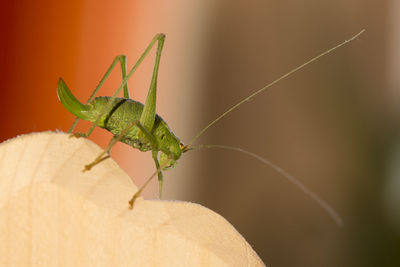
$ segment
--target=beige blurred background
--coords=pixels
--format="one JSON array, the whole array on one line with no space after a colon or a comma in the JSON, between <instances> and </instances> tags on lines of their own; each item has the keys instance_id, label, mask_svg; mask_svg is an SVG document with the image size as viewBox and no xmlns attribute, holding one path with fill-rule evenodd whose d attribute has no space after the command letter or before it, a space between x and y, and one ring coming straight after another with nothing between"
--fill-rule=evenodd
<instances>
[{"instance_id":1,"label":"beige blurred background","mask_svg":"<svg viewBox=\"0 0 400 267\"><path fill-rule=\"evenodd\" d=\"M399 43L393 44L399 37L398 6L395 2L379 1L288 1L252 1L241 4L237 2L220 1L204 7L203 25L207 25L196 38L201 45L200 56L185 64L186 68L197 72L201 79L195 79L195 86L201 90L200 100L195 94L196 106L188 106L197 113L188 112L184 109L169 120L182 116L179 121L189 120L188 116L201 113L191 124L174 123L176 131L185 140L234 103L308 59L365 28L366 33L353 43L322 59L277 85L273 89L241 107L209 130L197 143L235 145L267 157L294 175L334 207L344 219L344 228L338 228L317 204L273 170L244 155L228 151L211 150L191 153L182 158L179 167L167 174L166 189L168 199L183 199L200 203L218 212L230 221L254 247L268 266L400 266L400 238L397 224L393 224L393 211L389 208L394 202L387 201L384 193L387 186L388 165L397 130L398 64ZM187 96L193 88L190 81L176 93L178 103L189 101Z\"/></svg>"},{"instance_id":2,"label":"beige blurred background","mask_svg":"<svg viewBox=\"0 0 400 267\"><path fill-rule=\"evenodd\" d=\"M220 144L238 146L268 158L295 176L335 208L344 219L344 227L339 228L317 204L276 172L243 154L215 149L188 152L180 160L177 168L165 173L164 199L198 202L224 216L248 241L268 266L400 266L400 199L398 131L400 52L399 22L400 6L398 1L318 1L314 0L296 1L182 1L117 1L110 3L88 0L60 4L48 1L45 8L23 1L2 12L15 22L9 25L4 18L0 30L10 33L2 44L3 61L1 83L3 116L10 121L3 122L2 140L21 133L56 128L66 130L74 118L56 100L55 87L58 77L62 76L79 99L86 99L114 57L121 53L128 54L128 67L132 65L155 34L163 31L167 36L160 69L157 110L183 142L187 142L209 122L238 101L297 66L364 29L365 33L355 41L307 67L236 110L213 127L198 140L197 144ZM138 152L120 143L112 152L113 157L139 186L155 170L150 154ZM133 98L144 101L150 80L154 54L152 54L129 82ZM117 70L100 94L109 96L118 84L120 77ZM111 135L96 129L92 139L104 147ZM146 198L157 198L155 182L145 193ZM86 129L87 124L82 123L79 129ZM21 92L30 98L19 97ZM31 73L40 69L40 75Z\"/></svg>"}]
</instances>

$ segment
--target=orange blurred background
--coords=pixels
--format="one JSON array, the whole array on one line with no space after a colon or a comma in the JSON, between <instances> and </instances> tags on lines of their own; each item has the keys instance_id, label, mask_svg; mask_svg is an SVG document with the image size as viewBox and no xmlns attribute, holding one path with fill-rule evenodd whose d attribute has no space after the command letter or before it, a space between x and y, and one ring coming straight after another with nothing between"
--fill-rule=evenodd
<instances>
[{"instance_id":1,"label":"orange blurred background","mask_svg":"<svg viewBox=\"0 0 400 267\"><path fill-rule=\"evenodd\" d=\"M160 88L158 94L157 111L170 116L162 116L172 125L177 105L174 89L186 82L190 77L180 77L186 73L181 62L192 57L184 55L186 45L192 33L183 34L188 29L188 25L179 21L186 19L181 16L175 17L176 12L184 12L184 6L179 7L177 2L167 5L149 1L145 4L138 1L119 1L118 4L94 1L42 1L38 2L22 1L17 4L11 1L1 8L1 31L2 41L0 45L2 54L1 79L2 96L0 101L3 117L3 125L0 137L0 141L25 133L57 129L67 131L74 119L57 100L56 87L59 77L62 77L77 98L83 102L87 100L116 55L121 54L127 55L128 68L132 67L154 35L160 31L168 34L163 54L159 79ZM113 150L113 155L121 166L132 176L139 177L135 180L139 185L146 178L154 167L152 160L127 146L118 144ZM154 50L146 59L130 81L131 97L144 102L150 82L154 59ZM117 67L98 95L111 95L121 82L120 71ZM96 129L91 138L104 148L112 136L104 131ZM81 121L78 126L77 131L86 131L89 124ZM148 190L147 196L154 197L154 190ZM186 120L177 118L174 121L183 121L182 126ZM169 61L168 66L164 65L164 61ZM190 105L181 102L180 106ZM175 12L163 12L171 9ZM177 45L171 47L172 42Z\"/></svg>"},{"instance_id":2,"label":"orange blurred background","mask_svg":"<svg viewBox=\"0 0 400 267\"><path fill-rule=\"evenodd\" d=\"M85 102L116 55L127 54L129 69L156 33L163 32L167 37L161 61L158 86L157 111L184 142L188 142L202 127L239 100L313 56L333 46L365 28L367 32L356 41L311 65L275 86L271 91L256 98L228 116L203 136L198 142L239 146L268 158L293 174L338 210L345 222L345 228L337 228L319 206L272 170L243 155L222 151L191 152L180 159L177 168L165 173L165 198L197 202L223 215L251 244L268 266L400 266L399 246L400 242L400 208L396 214L396 201L385 203L387 187L399 196L400 189L389 184L390 164L397 166L393 158L398 140L398 95L400 66L398 33L400 8L391 1L353 1L339 0L331 2L313 0L297 1L257 1L235 2L226 0L116 1L3 1L0 10L0 93L1 122L0 141L25 133L59 129L67 132L74 118L59 102L56 93L57 80L62 77L76 97ZM138 152L120 143L112 152L113 157L139 186L154 169L150 154ZM148 89L154 58L154 51L130 80L131 97L143 102ZM120 82L120 73L118 68L100 91L100 95L111 95ZM104 148L111 135L97 128L91 139ZM155 182L145 193L146 197L155 198ZM77 130L84 131L89 125L81 121Z\"/></svg>"}]
</instances>

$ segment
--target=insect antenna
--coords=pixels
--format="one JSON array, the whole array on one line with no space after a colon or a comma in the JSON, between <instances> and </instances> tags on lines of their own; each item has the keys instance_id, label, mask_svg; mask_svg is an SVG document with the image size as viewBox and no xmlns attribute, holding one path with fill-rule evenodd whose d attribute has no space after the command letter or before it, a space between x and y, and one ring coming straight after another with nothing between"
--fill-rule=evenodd
<instances>
[{"instance_id":1,"label":"insect antenna","mask_svg":"<svg viewBox=\"0 0 400 267\"><path fill-rule=\"evenodd\" d=\"M339 227L343 227L343 221L340 215L336 211L336 210L329 205L326 201L321 198L298 179L274 163L254 153L238 147L229 146L225 145L200 145L192 148L193 149L205 149L216 148L234 151L240 152L247 155L252 157L258 160L262 163L270 167L278 173L280 174L296 186L307 195L314 201L325 211L326 211L331 218Z\"/></svg>"},{"instance_id":2,"label":"insect antenna","mask_svg":"<svg viewBox=\"0 0 400 267\"><path fill-rule=\"evenodd\" d=\"M275 84L307 66L322 57L358 38L365 30L365 28L349 39L346 40L307 61L300 65L263 87L257 90L228 109L208 124L194 136L194 138L185 146L182 145L184 152L194 149L215 148L231 150L243 153L256 159L273 169L291 182L318 204L323 210L325 210L335 223L339 226L343 226L343 221L339 214L325 201L312 191L295 177L287 172L277 165L266 159L256 154L238 147L222 145L207 145L191 146L194 142L212 126L217 122L237 108L257 95L263 92Z\"/></svg>"},{"instance_id":3,"label":"insect antenna","mask_svg":"<svg viewBox=\"0 0 400 267\"><path fill-rule=\"evenodd\" d=\"M292 74L302 69L313 62L339 48L356 39L366 30L364 29L349 39L346 40L335 46L316 56L288 72L277 79L273 81L267 85L259 89L247 97L243 99L224 112L214 120L212 121L196 134L194 138L187 144L189 148L197 139L213 125L227 115L240 106L244 103L250 100L257 95L261 93L275 84L284 79L288 77Z\"/></svg>"}]
</instances>

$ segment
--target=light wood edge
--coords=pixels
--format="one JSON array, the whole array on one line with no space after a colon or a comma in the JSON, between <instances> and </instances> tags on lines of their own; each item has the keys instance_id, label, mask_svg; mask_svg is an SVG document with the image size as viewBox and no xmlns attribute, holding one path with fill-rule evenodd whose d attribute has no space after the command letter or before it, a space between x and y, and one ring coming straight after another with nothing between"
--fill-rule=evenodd
<instances>
[{"instance_id":1,"label":"light wood edge","mask_svg":"<svg viewBox=\"0 0 400 267\"><path fill-rule=\"evenodd\" d=\"M0 144L0 235L3 239L0 246L0 255L10 257L2 257L0 263L15 263L22 258L14 253L24 251L29 257L22 257L27 265L36 266L39 260L64 258L60 263L67 263L71 257L86 263L79 266L100 266L106 263L110 264L136 266L263 266L262 262L246 241L225 219L208 209L196 204L176 201L148 201L139 198L133 210L128 209L127 201L137 189L128 177L111 158L106 160L89 172L81 173L83 165L96 157L101 150L96 144L84 138L71 138L65 133L44 132L20 136ZM65 235L66 228L70 233Z\"/></svg>"}]
</instances>

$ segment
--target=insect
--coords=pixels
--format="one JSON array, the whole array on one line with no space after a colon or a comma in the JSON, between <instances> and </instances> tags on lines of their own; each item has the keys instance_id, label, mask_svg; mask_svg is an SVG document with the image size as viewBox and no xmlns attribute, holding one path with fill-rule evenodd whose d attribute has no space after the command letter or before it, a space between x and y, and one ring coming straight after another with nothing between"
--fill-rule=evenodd
<instances>
[{"instance_id":1,"label":"insect","mask_svg":"<svg viewBox=\"0 0 400 267\"><path fill-rule=\"evenodd\" d=\"M183 153L193 149L208 148L219 148L239 151L253 157L270 166L289 180L317 202L340 226L342 222L340 217L333 208L311 191L297 179L274 164L255 154L236 147L217 145L203 145L196 147L191 145L209 128L233 110L281 80L286 78L316 60L357 38L364 30L356 35L300 65L269 84L258 90L231 107L206 126L185 146L169 128L167 124L156 112L157 79L160 60L165 38L165 34L156 34L138 60L128 73L126 73L126 56L120 55L116 57L85 105L75 98L63 80L59 79L57 90L59 99L66 109L77 117L68 132L72 132L80 119L86 120L93 123L87 133L74 133L73 136L80 137L89 137L96 126L103 128L111 132L113 136L105 150L92 162L86 165L82 171L88 171L93 167L109 157L112 147L119 141L127 144L141 151L152 151L152 157L155 163L156 171L146 181L133 196L129 202L131 209L136 199L147 185L154 177L158 175L159 187L159 194L161 198L163 179L163 171L173 168ZM145 104L130 99L127 82L154 45L157 44L156 57L152 77ZM114 68L120 62L122 77L122 82L114 94L108 97L94 97ZM122 89L124 98L116 97Z\"/></svg>"}]
</instances>

